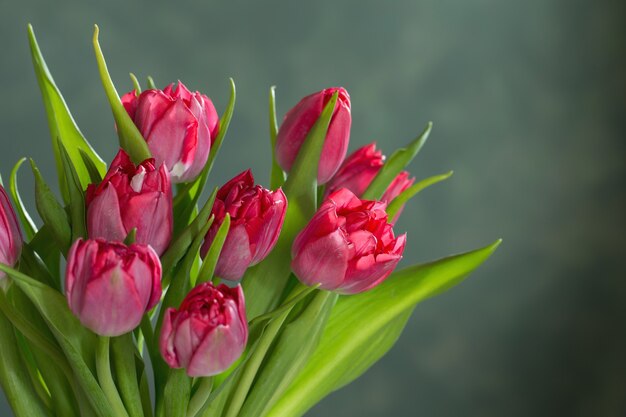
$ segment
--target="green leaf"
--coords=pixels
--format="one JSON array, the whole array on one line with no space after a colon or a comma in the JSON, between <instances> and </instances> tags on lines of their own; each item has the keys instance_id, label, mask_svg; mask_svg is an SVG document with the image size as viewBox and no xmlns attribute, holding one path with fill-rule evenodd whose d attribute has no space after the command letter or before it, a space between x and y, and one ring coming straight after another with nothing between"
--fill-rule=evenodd
<instances>
[{"instance_id":1,"label":"green leaf","mask_svg":"<svg viewBox=\"0 0 626 417\"><path fill-rule=\"evenodd\" d=\"M421 191L426 188L437 183L445 180L452 176L453 172L452 170L447 173L430 177L418 182L405 190L399 195L391 201L386 210L389 219L394 219L398 212L407 202Z\"/></svg>"},{"instance_id":2,"label":"green leaf","mask_svg":"<svg viewBox=\"0 0 626 417\"><path fill-rule=\"evenodd\" d=\"M26 209L19 193L17 182L17 173L22 164L26 161L27 158L21 158L15 165L12 170L10 175L9 188L19 217L24 228L25 233L28 240L31 240L37 231L37 229L32 219Z\"/></svg>"},{"instance_id":3,"label":"green leaf","mask_svg":"<svg viewBox=\"0 0 626 417\"><path fill-rule=\"evenodd\" d=\"M71 228L65 211L45 182L39 170L32 159L30 161L32 170L35 178L35 199L37 209L45 225L49 230L51 235L63 254L66 254L71 244Z\"/></svg>"},{"instance_id":4,"label":"green leaf","mask_svg":"<svg viewBox=\"0 0 626 417\"><path fill-rule=\"evenodd\" d=\"M186 374L184 369L172 369L165 387L164 395L165 413L164 415L168 417L186 417L188 403L191 393L191 379Z\"/></svg>"},{"instance_id":5,"label":"green leaf","mask_svg":"<svg viewBox=\"0 0 626 417\"><path fill-rule=\"evenodd\" d=\"M432 122L429 122L423 132L405 148L401 148L395 151L385 163L362 196L363 199L374 200L379 200L382 196L389 185L393 180L414 158L419 152L426 141L432 129Z\"/></svg>"},{"instance_id":6,"label":"green leaf","mask_svg":"<svg viewBox=\"0 0 626 417\"><path fill-rule=\"evenodd\" d=\"M212 279L218 259L226 239L230 226L230 215L226 214L223 221L218 230L205 257L196 281L191 283L192 287L203 282L207 282Z\"/></svg>"},{"instance_id":7,"label":"green leaf","mask_svg":"<svg viewBox=\"0 0 626 417\"><path fill-rule=\"evenodd\" d=\"M75 316L71 313L63 296L55 290L5 265L0 264L0 270L8 274L33 303L47 323L62 349L73 371L76 380L81 387L97 416L102 417L115 417L102 390L94 376L95 366L93 355L95 351L96 339L95 335L82 326Z\"/></svg>"},{"instance_id":8,"label":"green leaf","mask_svg":"<svg viewBox=\"0 0 626 417\"><path fill-rule=\"evenodd\" d=\"M82 155L83 153L102 177L106 170L106 165L86 140L80 131L68 109L64 99L54 81L47 67L36 40L32 26L28 24L28 33L32 59L36 76L41 92L46 111L52 141L60 187L64 201L68 201L69 195L67 189L60 148L60 144L64 145L75 167L81 182L82 187L86 187L90 182L90 177Z\"/></svg>"},{"instance_id":9,"label":"green leaf","mask_svg":"<svg viewBox=\"0 0 626 417\"><path fill-rule=\"evenodd\" d=\"M184 257L193 241L206 224L206 220L209 218L217 192L217 187L206 202L194 220L175 238L161 258L164 276ZM165 281L163 286L166 288L170 281Z\"/></svg>"},{"instance_id":10,"label":"green leaf","mask_svg":"<svg viewBox=\"0 0 626 417\"><path fill-rule=\"evenodd\" d=\"M40 416L45 417L49 414L33 387L25 365L22 361L22 357L11 325L4 315L0 313L0 340L2 340L2 355L0 355L0 383L8 401L13 411L17 417L36 417Z\"/></svg>"},{"instance_id":11,"label":"green leaf","mask_svg":"<svg viewBox=\"0 0 626 417\"><path fill-rule=\"evenodd\" d=\"M388 351L398 337L415 305L423 300L438 294L459 283L490 256L500 244L499 240L487 247L463 254L449 257L430 263L409 267L394 273L382 284L370 291L356 295L341 297L332 312L319 345L307 364L283 396L267 415L273 417L294 417L303 415L309 408L328 394L355 379Z\"/></svg>"},{"instance_id":12,"label":"green leaf","mask_svg":"<svg viewBox=\"0 0 626 417\"><path fill-rule=\"evenodd\" d=\"M133 84L136 95L139 95L142 91L140 84L136 76L132 73L129 74L129 75Z\"/></svg>"},{"instance_id":13,"label":"green leaf","mask_svg":"<svg viewBox=\"0 0 626 417\"><path fill-rule=\"evenodd\" d=\"M69 208L71 223L71 240L72 242L80 238L85 238L87 234L86 226L85 201L85 196L76 171L73 165L65 147L61 144L61 150L65 175L69 197Z\"/></svg>"},{"instance_id":14,"label":"green leaf","mask_svg":"<svg viewBox=\"0 0 626 417\"><path fill-rule=\"evenodd\" d=\"M254 294L253 298L248 296L246 308L248 316L253 318L273 309L282 301L281 297L287 285L291 270L287 260L291 259L291 245L294 238L305 225L315 212L316 208L317 179L318 165L327 131L339 93L335 93L324 108L320 116L305 139L283 188L288 201L287 211L281 233L273 250L265 260L248 270L242 282L246 294Z\"/></svg>"},{"instance_id":15,"label":"green leaf","mask_svg":"<svg viewBox=\"0 0 626 417\"><path fill-rule=\"evenodd\" d=\"M332 309L337 299L337 294L319 290L311 302L299 316L285 326L270 354L266 359L261 371L257 374L254 385L247 398L238 417L258 417L264 415L279 399L305 365L318 344Z\"/></svg>"},{"instance_id":16,"label":"green leaf","mask_svg":"<svg viewBox=\"0 0 626 417\"><path fill-rule=\"evenodd\" d=\"M156 86L153 77L149 76L148 75L147 80L148 89L152 89L152 90L156 89Z\"/></svg>"},{"instance_id":17,"label":"green leaf","mask_svg":"<svg viewBox=\"0 0 626 417\"><path fill-rule=\"evenodd\" d=\"M276 147L276 141L278 130L278 126L276 114L275 91L276 87L272 86L270 89L269 100L269 127L272 161L270 183L271 190L274 190L283 185L285 179L285 175L282 169L277 163L275 151Z\"/></svg>"},{"instance_id":18,"label":"green leaf","mask_svg":"<svg viewBox=\"0 0 626 417\"><path fill-rule=\"evenodd\" d=\"M151 154L147 144L143 137L128 114L121 102L119 95L108 72L107 65L98 41L99 29L97 25L94 25L93 45L96 57L98 68L104 89L112 110L117 128L120 146L127 152L133 162L138 164L146 159L151 158Z\"/></svg>"},{"instance_id":19,"label":"green leaf","mask_svg":"<svg viewBox=\"0 0 626 417\"><path fill-rule=\"evenodd\" d=\"M103 178L97 167L90 158L88 154L81 149L79 149L80 155L87 170L89 177L90 184L99 184Z\"/></svg>"},{"instance_id":20,"label":"green leaf","mask_svg":"<svg viewBox=\"0 0 626 417\"><path fill-rule=\"evenodd\" d=\"M61 291L60 263L60 249L52 235L51 229L44 224L37 232L33 238L28 244L39 256L46 266L53 278L54 283L53 287L59 291Z\"/></svg>"}]
</instances>

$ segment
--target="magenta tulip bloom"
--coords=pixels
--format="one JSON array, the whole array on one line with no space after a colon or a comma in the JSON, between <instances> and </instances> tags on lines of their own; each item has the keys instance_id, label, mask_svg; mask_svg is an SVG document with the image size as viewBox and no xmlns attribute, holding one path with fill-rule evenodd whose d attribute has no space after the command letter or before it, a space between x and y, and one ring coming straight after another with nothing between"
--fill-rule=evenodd
<instances>
[{"instance_id":1,"label":"magenta tulip bloom","mask_svg":"<svg viewBox=\"0 0 626 417\"><path fill-rule=\"evenodd\" d=\"M23 240L18 221L8 196L0 184L0 263L12 266L16 264L20 256L23 244ZM5 289L8 287L8 281L4 272L0 271L0 288Z\"/></svg>"},{"instance_id":2,"label":"magenta tulip bloom","mask_svg":"<svg viewBox=\"0 0 626 417\"><path fill-rule=\"evenodd\" d=\"M72 246L68 254L65 285L67 298L70 309L79 319L82 324L96 333L105 336L116 336L129 332L139 325L144 314L159 302L161 294L161 265L157 254L149 246L137 244L127 246L121 243L109 242L100 239L90 240L78 239Z\"/></svg>"},{"instance_id":3,"label":"magenta tulip bloom","mask_svg":"<svg viewBox=\"0 0 626 417\"><path fill-rule=\"evenodd\" d=\"M385 158L380 150L376 150L375 142L360 148L347 157L337 172L333 177L326 185L326 197L340 188L346 188L359 197L364 193L384 164Z\"/></svg>"},{"instance_id":4,"label":"magenta tulip bloom","mask_svg":"<svg viewBox=\"0 0 626 417\"><path fill-rule=\"evenodd\" d=\"M168 172L163 165L157 170L152 159L148 159L136 167L124 151L120 150L111 165L103 181L99 185L92 184L88 186L86 193L88 235L92 238L101 238L112 241L123 241L133 228L137 228L136 243L151 245L160 256L170 243L173 228L172 193Z\"/></svg>"},{"instance_id":5,"label":"magenta tulip bloom","mask_svg":"<svg viewBox=\"0 0 626 417\"><path fill-rule=\"evenodd\" d=\"M217 135L219 127L219 118L213 103L207 96L197 92L191 93L180 80L176 88L171 84L162 90L155 89L143 91L138 97L134 91L125 94L121 99L122 103L145 139L157 165L165 164L170 171L172 182L177 183L191 181L197 177L206 164L211 146Z\"/></svg>"},{"instance_id":6,"label":"magenta tulip bloom","mask_svg":"<svg viewBox=\"0 0 626 417\"><path fill-rule=\"evenodd\" d=\"M318 170L318 184L325 184L335 173L341 164L346 154L350 135L351 117L350 97L344 88L327 88L304 98L286 114L277 135L276 146L276 153L277 161L283 170L289 172L307 135L321 114L323 109L334 93L338 90L338 99L328 129L323 148Z\"/></svg>"},{"instance_id":7,"label":"magenta tulip bloom","mask_svg":"<svg viewBox=\"0 0 626 417\"><path fill-rule=\"evenodd\" d=\"M394 199L413 184L416 178L409 178L410 174L406 171L403 171L395 177L383 195L381 200L387 203L391 202ZM404 204L397 212L393 219L392 218L391 223L395 223L404 209Z\"/></svg>"},{"instance_id":8,"label":"magenta tulip bloom","mask_svg":"<svg viewBox=\"0 0 626 417\"><path fill-rule=\"evenodd\" d=\"M309 223L297 236L292 247L292 270L303 283L310 286L321 284L322 289L338 292L342 294L355 294L371 289L383 281L393 270L401 259L406 240L406 234L395 238L392 225L388 223L385 203L375 201L361 200L345 188L332 193L325 201Z\"/></svg>"},{"instance_id":9,"label":"magenta tulip bloom","mask_svg":"<svg viewBox=\"0 0 626 417\"><path fill-rule=\"evenodd\" d=\"M215 219L208 232L201 250L202 257L206 255L225 216L228 212L231 220L229 231L216 266L215 275L226 280L237 280L241 278L248 267L256 264L265 258L273 248L279 236L283 223L287 206L287 199L281 188L273 192L254 184L254 179L250 170L246 170L229 181L219 189L212 211Z\"/></svg>"},{"instance_id":10,"label":"magenta tulip bloom","mask_svg":"<svg viewBox=\"0 0 626 417\"><path fill-rule=\"evenodd\" d=\"M165 313L160 338L160 351L166 363L173 368L186 368L187 374L192 377L209 376L219 374L231 366L243 352L247 342L248 332L243 291L239 285L231 288L223 284L215 287L210 281L197 286L186 296L179 309L168 308Z\"/></svg>"}]
</instances>

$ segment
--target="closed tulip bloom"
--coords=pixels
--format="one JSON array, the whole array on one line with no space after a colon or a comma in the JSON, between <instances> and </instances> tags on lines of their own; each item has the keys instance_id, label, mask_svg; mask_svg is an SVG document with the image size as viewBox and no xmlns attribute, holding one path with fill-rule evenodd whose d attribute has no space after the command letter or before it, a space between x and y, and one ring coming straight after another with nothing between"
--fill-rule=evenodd
<instances>
[{"instance_id":1,"label":"closed tulip bloom","mask_svg":"<svg viewBox=\"0 0 626 417\"><path fill-rule=\"evenodd\" d=\"M197 177L206 164L211 146L217 135L219 127L219 117L211 100L205 95L198 92L190 92L180 80L175 88L174 83L161 90L155 89L147 90L138 95L133 91L126 94L121 98L122 103L145 139L157 165L165 164L170 171L172 182L177 183L191 181Z\"/></svg>"},{"instance_id":2,"label":"closed tulip bloom","mask_svg":"<svg viewBox=\"0 0 626 417\"><path fill-rule=\"evenodd\" d=\"M22 235L19 226L16 215L11 204L8 195L0 184L0 263L12 266L16 264L20 256L23 243ZM8 285L8 281L5 273L0 270L0 288L5 289Z\"/></svg>"},{"instance_id":3,"label":"closed tulip bloom","mask_svg":"<svg viewBox=\"0 0 626 417\"><path fill-rule=\"evenodd\" d=\"M67 298L70 309L79 319L82 324L96 333L105 336L117 336L131 331L139 325L144 314L159 302L161 294L161 265L157 254L149 246L137 244L128 246L117 242L108 242L100 239L90 240L78 239L72 246L68 254L65 285Z\"/></svg>"},{"instance_id":4,"label":"closed tulip bloom","mask_svg":"<svg viewBox=\"0 0 626 417\"><path fill-rule=\"evenodd\" d=\"M212 212L215 219L208 232L201 250L202 257L206 255L225 216L229 213L231 221L229 230L216 266L215 275L221 278L229 280L237 280L241 278L248 267L256 264L265 258L273 248L279 236L283 223L287 206L287 199L282 190L271 191L253 183L254 179L250 170L246 170L229 181L218 190Z\"/></svg>"},{"instance_id":5,"label":"closed tulip bloom","mask_svg":"<svg viewBox=\"0 0 626 417\"><path fill-rule=\"evenodd\" d=\"M392 225L388 223L385 203L360 199L344 187L331 194L325 201L309 223L297 236L292 247L292 270L303 283L310 286L321 284L321 288L343 294L355 294L371 289L383 281L393 270L401 259L406 240L406 234L395 238Z\"/></svg>"},{"instance_id":6,"label":"closed tulip bloom","mask_svg":"<svg viewBox=\"0 0 626 417\"><path fill-rule=\"evenodd\" d=\"M120 150L111 165L103 181L99 185L92 184L88 186L86 193L87 215L87 225L89 238L101 238L112 241L123 241L133 228L137 228L136 243L151 245L160 256L168 246L172 235L173 225L172 202L172 191L168 172L163 164L157 169L153 159L148 159L136 167L124 151Z\"/></svg>"},{"instance_id":7,"label":"closed tulip bloom","mask_svg":"<svg viewBox=\"0 0 626 417\"><path fill-rule=\"evenodd\" d=\"M306 137L334 93L338 91L338 99L327 132L318 169L318 184L324 184L331 179L341 164L346 154L349 141L351 121L351 109L350 98L346 89L340 88L328 88L303 98L297 105L287 112L277 134L276 147L276 153L277 161L283 170L289 172Z\"/></svg>"},{"instance_id":8,"label":"closed tulip bloom","mask_svg":"<svg viewBox=\"0 0 626 417\"><path fill-rule=\"evenodd\" d=\"M340 188L346 188L359 197L364 193L374 178L378 173L384 164L384 157L381 151L376 149L375 142L360 148L347 157L337 172L333 177L326 185L326 197Z\"/></svg>"},{"instance_id":9,"label":"closed tulip bloom","mask_svg":"<svg viewBox=\"0 0 626 417\"><path fill-rule=\"evenodd\" d=\"M242 354L247 342L248 332L243 291L239 285L231 288L223 284L216 287L210 281L197 286L186 296L179 309L168 308L165 313L160 338L160 351L166 363L173 368L185 368L188 375L192 377L210 376L218 374L230 367Z\"/></svg>"}]
</instances>

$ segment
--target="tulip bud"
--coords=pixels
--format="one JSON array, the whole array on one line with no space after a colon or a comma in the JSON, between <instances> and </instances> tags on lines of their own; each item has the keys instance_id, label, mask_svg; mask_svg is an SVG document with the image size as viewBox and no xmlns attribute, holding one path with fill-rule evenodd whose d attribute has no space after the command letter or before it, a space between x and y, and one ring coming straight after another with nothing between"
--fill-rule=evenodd
<instances>
[{"instance_id":1,"label":"tulip bud","mask_svg":"<svg viewBox=\"0 0 626 417\"><path fill-rule=\"evenodd\" d=\"M297 105L287 112L277 135L276 146L276 160L283 170L289 172L306 137L334 93L338 90L338 98L328 129L323 147L318 169L318 184L324 184L330 179L340 166L346 154L349 140L351 121L350 99L347 90L340 88L328 88L303 98Z\"/></svg>"},{"instance_id":2,"label":"tulip bud","mask_svg":"<svg viewBox=\"0 0 626 417\"><path fill-rule=\"evenodd\" d=\"M333 177L326 185L326 197L340 188L346 188L359 197L364 193L384 164L385 158L380 150L376 150L375 142L358 149L347 157L337 172Z\"/></svg>"},{"instance_id":3,"label":"tulip bud","mask_svg":"<svg viewBox=\"0 0 626 417\"><path fill-rule=\"evenodd\" d=\"M210 282L205 282L193 288L183 301L179 309L168 308L165 313L160 338L160 351L166 363L173 368L186 368L187 374L192 377L209 376L219 374L231 366L243 352L247 342L248 332L243 291L239 285L231 288L223 284L216 287Z\"/></svg>"},{"instance_id":4,"label":"tulip bud","mask_svg":"<svg viewBox=\"0 0 626 417\"><path fill-rule=\"evenodd\" d=\"M215 219L208 232L200 253L205 256L213 241L226 214L230 214L231 224L215 269L215 275L223 279L232 280L237 280L241 278L248 267L256 264L265 258L273 248L279 236L285 216L287 205L286 197L281 188L273 192L254 184L254 179L250 170L246 170L229 181L218 190L212 210Z\"/></svg>"},{"instance_id":5,"label":"tulip bud","mask_svg":"<svg viewBox=\"0 0 626 417\"><path fill-rule=\"evenodd\" d=\"M12 266L16 264L20 256L23 242L22 236L17 219L16 215L11 205L9 198L1 184L0 186L0 263ZM0 288L5 289L8 287L8 281L4 272L0 271Z\"/></svg>"},{"instance_id":6,"label":"tulip bud","mask_svg":"<svg viewBox=\"0 0 626 417\"><path fill-rule=\"evenodd\" d=\"M173 229L172 194L169 175L164 165L157 169L153 159L148 159L136 167L124 151L120 150L111 165L103 181L99 185L92 184L88 186L86 193L87 215L87 225L89 238L101 238L111 241L123 241L133 228L137 228L136 243L151 245L159 255L163 253L170 241Z\"/></svg>"},{"instance_id":7,"label":"tulip bud","mask_svg":"<svg viewBox=\"0 0 626 417\"><path fill-rule=\"evenodd\" d=\"M143 91L138 97L133 90L121 97L122 103L145 139L157 165L165 164L170 171L172 182L177 183L191 181L197 177L206 164L211 146L217 135L219 127L219 118L213 103L207 96L197 92L191 93L180 80L176 89L172 83L163 90L156 89Z\"/></svg>"},{"instance_id":8,"label":"tulip bud","mask_svg":"<svg viewBox=\"0 0 626 417\"><path fill-rule=\"evenodd\" d=\"M406 234L395 238L392 225L387 222L386 203L375 201L361 200L347 189L339 189L327 198L309 223L297 236L292 247L292 269L297 277L305 284L310 286L321 284L322 289L334 291L344 294L355 294L371 289L383 281L393 270L401 259L406 240Z\"/></svg>"},{"instance_id":9,"label":"tulip bud","mask_svg":"<svg viewBox=\"0 0 626 417\"><path fill-rule=\"evenodd\" d=\"M157 254L148 246L138 244L126 245L116 242L108 242L100 239L90 240L78 239L72 246L68 254L65 285L67 298L70 309L79 319L84 326L102 336L116 336L129 332L139 325L144 314L159 302L161 294L161 265Z\"/></svg>"},{"instance_id":10,"label":"tulip bud","mask_svg":"<svg viewBox=\"0 0 626 417\"><path fill-rule=\"evenodd\" d=\"M383 195L381 200L389 204L393 200L414 183L415 178L409 178L409 174L410 175L407 171L403 171L394 178ZM403 211L404 205L399 208L391 222L393 224L395 223Z\"/></svg>"}]
</instances>

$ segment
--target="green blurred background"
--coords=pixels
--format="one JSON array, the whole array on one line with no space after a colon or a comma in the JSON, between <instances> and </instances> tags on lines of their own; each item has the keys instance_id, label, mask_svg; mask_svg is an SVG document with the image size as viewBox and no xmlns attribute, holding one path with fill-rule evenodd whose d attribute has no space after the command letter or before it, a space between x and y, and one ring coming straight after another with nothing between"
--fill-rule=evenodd
<instances>
[{"instance_id":1,"label":"green blurred background","mask_svg":"<svg viewBox=\"0 0 626 417\"><path fill-rule=\"evenodd\" d=\"M101 89L90 44L93 22L101 26L101 42L119 92L131 89L128 71L143 77L151 73L160 87L177 79L211 96L220 112L228 100L228 76L235 78L238 91L236 112L211 180L216 186L250 166L260 182L268 183L269 159L266 107L269 86L277 85L278 109L281 116L302 96L327 86L344 85L352 95L353 123L351 150L375 140L387 154L414 137L430 119L435 125L431 138L410 169L419 178L455 169L454 178L422 193L405 211L396 229L409 231L405 261L423 261L481 246L503 236L504 244L492 259L459 288L419 306L400 340L390 353L354 384L326 398L308 416L625 416L626 412L626 238L625 150L626 52L626 2L561 0L495 1L482 0L330 1L244 1L64 2L4 0L0 17L1 66L0 79L1 172L6 179L14 162L22 156L33 156L52 184L55 172L44 112L28 53L26 23L32 22L49 66L83 132L106 161L112 159L117 147L112 118ZM24 169L20 181L26 202L33 208L31 173ZM11 415L2 396L0 415Z\"/></svg>"}]
</instances>

